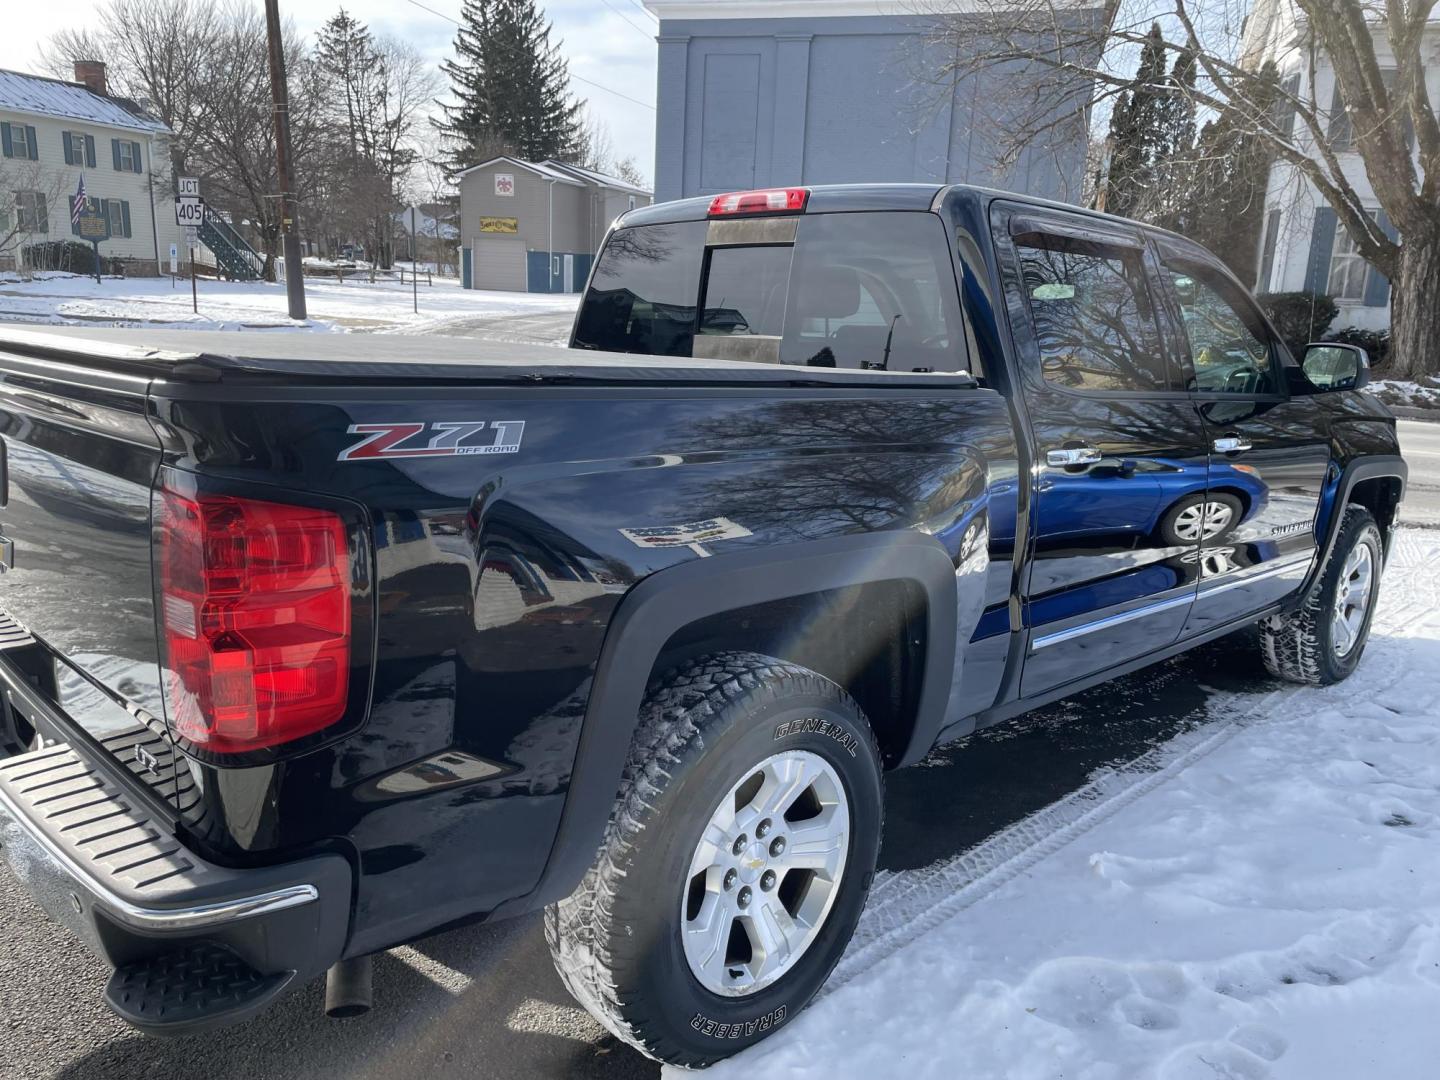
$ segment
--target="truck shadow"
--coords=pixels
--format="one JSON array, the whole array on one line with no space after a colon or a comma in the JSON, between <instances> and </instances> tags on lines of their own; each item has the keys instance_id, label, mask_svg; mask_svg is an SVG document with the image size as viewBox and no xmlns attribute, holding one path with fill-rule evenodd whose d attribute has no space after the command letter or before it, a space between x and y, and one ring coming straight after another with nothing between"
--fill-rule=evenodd
<instances>
[{"instance_id":1,"label":"truck shadow","mask_svg":"<svg viewBox=\"0 0 1440 1080\"><path fill-rule=\"evenodd\" d=\"M376 960L374 1011L354 1021L327 1021L322 1014L322 982L313 982L254 1021L223 1032L172 1041L148 1040L123 1027L101 1005L87 1015L87 1054L48 1074L78 1080L168 1075L178 1080L293 1077L392 1080L415 1077L654 1077L660 1068L603 1030L569 998L552 967L538 915L454 931L385 954ZM889 776L882 869L911 870L955 855L1083 785L1098 767L1128 762L1179 732L1205 721L1207 699L1218 690L1262 694L1275 686L1264 674L1254 642L1239 634L936 750L923 765ZM94 983L83 987L87 995L104 977L94 962ZM62 992L48 985L39 994Z\"/></svg>"}]
</instances>

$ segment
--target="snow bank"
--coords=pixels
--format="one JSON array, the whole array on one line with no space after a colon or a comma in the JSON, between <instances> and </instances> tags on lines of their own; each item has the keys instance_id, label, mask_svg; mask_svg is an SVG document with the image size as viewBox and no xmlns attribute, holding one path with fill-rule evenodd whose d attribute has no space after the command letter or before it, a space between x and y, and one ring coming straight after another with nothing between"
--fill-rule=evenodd
<instances>
[{"instance_id":1,"label":"snow bank","mask_svg":"<svg viewBox=\"0 0 1440 1080\"><path fill-rule=\"evenodd\" d=\"M1377 380L1368 384L1364 389L1388 405L1396 405L1426 408L1440 409L1440 387L1406 380Z\"/></svg>"},{"instance_id":2,"label":"snow bank","mask_svg":"<svg viewBox=\"0 0 1440 1080\"><path fill-rule=\"evenodd\" d=\"M878 880L855 942L819 1001L773 1039L712 1071L716 1077L925 1077L1204 1080L1429 1078L1440 1071L1440 786L1440 618L1433 568L1440 556L1436 534L1405 530L1396 545L1370 650L1356 675L1340 686L1218 696L1209 721L1132 768L1098 775L1088 787L947 863Z\"/></svg>"}]
</instances>

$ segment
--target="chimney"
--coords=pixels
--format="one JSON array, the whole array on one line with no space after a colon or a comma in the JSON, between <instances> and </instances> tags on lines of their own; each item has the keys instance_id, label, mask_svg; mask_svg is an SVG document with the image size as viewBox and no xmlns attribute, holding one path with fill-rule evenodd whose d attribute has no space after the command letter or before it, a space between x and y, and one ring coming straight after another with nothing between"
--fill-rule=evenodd
<instances>
[{"instance_id":1,"label":"chimney","mask_svg":"<svg viewBox=\"0 0 1440 1080\"><path fill-rule=\"evenodd\" d=\"M106 63L96 60L75 60L74 65L74 81L87 87L91 92L101 95L107 95Z\"/></svg>"}]
</instances>

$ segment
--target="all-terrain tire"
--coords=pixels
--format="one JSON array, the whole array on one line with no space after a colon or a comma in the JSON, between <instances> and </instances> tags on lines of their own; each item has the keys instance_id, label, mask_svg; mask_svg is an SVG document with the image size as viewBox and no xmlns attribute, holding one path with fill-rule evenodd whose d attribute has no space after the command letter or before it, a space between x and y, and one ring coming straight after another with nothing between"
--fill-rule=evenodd
<instances>
[{"instance_id":1,"label":"all-terrain tire","mask_svg":"<svg viewBox=\"0 0 1440 1080\"><path fill-rule=\"evenodd\" d=\"M1264 664L1272 675L1298 684L1327 685L1346 679L1357 667L1367 643L1377 599L1385 547L1378 527L1370 512L1360 505L1347 505L1335 544L1309 596L1296 612L1265 618L1258 626ZM1337 651L1332 617L1341 587L1341 577L1352 552L1363 543L1371 546L1374 561L1369 602L1358 638L1343 654Z\"/></svg>"},{"instance_id":2,"label":"all-terrain tire","mask_svg":"<svg viewBox=\"0 0 1440 1080\"><path fill-rule=\"evenodd\" d=\"M574 997L617 1037L660 1061L692 1068L713 1063L763 1039L801 1011L830 974L854 931L873 879L883 820L882 761L873 733L857 703L839 686L809 669L756 653L724 652L689 662L653 683L642 707L618 794L596 862L572 895L545 910L546 935L559 975ZM820 757L839 776L850 815L848 852L831 905L811 943L775 981L741 997L712 992L692 973L681 938L691 860L715 809L740 782L774 756L795 749Z\"/></svg>"}]
</instances>

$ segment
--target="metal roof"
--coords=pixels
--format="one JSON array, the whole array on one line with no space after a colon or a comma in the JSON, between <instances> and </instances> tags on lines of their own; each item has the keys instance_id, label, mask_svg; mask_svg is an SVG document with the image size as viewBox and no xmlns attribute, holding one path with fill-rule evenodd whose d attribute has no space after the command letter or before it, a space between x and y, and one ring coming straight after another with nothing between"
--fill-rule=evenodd
<instances>
[{"instance_id":1,"label":"metal roof","mask_svg":"<svg viewBox=\"0 0 1440 1080\"><path fill-rule=\"evenodd\" d=\"M139 106L110 96L97 94L83 85L0 68L0 111L8 110L67 119L79 120L104 126L151 132L165 132L169 130L163 122L144 113Z\"/></svg>"},{"instance_id":2,"label":"metal roof","mask_svg":"<svg viewBox=\"0 0 1440 1080\"><path fill-rule=\"evenodd\" d=\"M543 163L528 162L517 158L501 155L467 168L456 175L462 177L501 162L538 174L547 180L553 180L577 186L584 186L583 181L560 170Z\"/></svg>"},{"instance_id":3,"label":"metal roof","mask_svg":"<svg viewBox=\"0 0 1440 1080\"><path fill-rule=\"evenodd\" d=\"M652 196L652 192L620 178L582 167L547 159L545 166L565 171L597 185L648 197Z\"/></svg>"}]
</instances>

